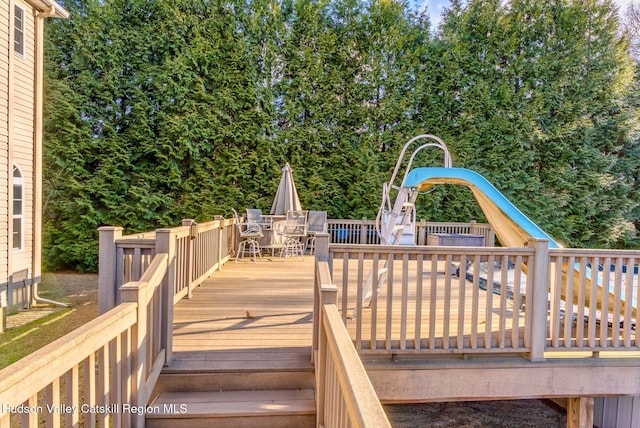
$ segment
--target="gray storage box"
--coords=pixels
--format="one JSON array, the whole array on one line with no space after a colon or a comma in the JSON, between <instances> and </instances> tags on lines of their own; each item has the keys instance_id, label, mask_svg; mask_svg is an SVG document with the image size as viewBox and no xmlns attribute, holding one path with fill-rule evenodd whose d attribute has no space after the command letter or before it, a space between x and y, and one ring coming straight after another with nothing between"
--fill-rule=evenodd
<instances>
[{"instance_id":1,"label":"gray storage box","mask_svg":"<svg viewBox=\"0 0 640 428\"><path fill-rule=\"evenodd\" d=\"M436 233L427 235L427 245L432 246L485 246L485 239L484 235L466 234L444 234Z\"/></svg>"}]
</instances>

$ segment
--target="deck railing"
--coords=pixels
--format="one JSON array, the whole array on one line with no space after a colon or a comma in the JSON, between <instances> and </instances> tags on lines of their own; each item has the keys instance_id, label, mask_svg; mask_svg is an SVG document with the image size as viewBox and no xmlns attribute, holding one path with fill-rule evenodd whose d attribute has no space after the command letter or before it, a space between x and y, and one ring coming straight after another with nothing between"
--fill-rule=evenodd
<instances>
[{"instance_id":1,"label":"deck railing","mask_svg":"<svg viewBox=\"0 0 640 428\"><path fill-rule=\"evenodd\" d=\"M548 350L588 351L594 353L605 351L640 349L640 338L636 333L638 290L638 267L640 263L640 251L598 250L588 249L550 249L550 306Z\"/></svg>"},{"instance_id":2,"label":"deck railing","mask_svg":"<svg viewBox=\"0 0 640 428\"><path fill-rule=\"evenodd\" d=\"M153 259L138 281L129 282L122 287L120 304L79 328L10 366L0 371L0 427L8 427L14 424L29 427L44 426L60 426L63 420L65 426L143 426L147 400L165 361L165 351L159 331L167 321L163 312L161 285L167 273L168 257L167 253L158 253Z\"/></svg>"},{"instance_id":3,"label":"deck railing","mask_svg":"<svg viewBox=\"0 0 640 428\"><path fill-rule=\"evenodd\" d=\"M122 236L122 227L99 227L100 241L100 310L105 311L119 302L119 287L126 282L138 279L156 252L166 251L172 261L173 293L173 301L178 301L183 297L191 294L192 290L228 260L234 247L235 234L233 227L234 219L221 219L199 224L190 219L182 219L182 226L168 229L161 229L151 232Z\"/></svg>"},{"instance_id":4,"label":"deck railing","mask_svg":"<svg viewBox=\"0 0 640 428\"><path fill-rule=\"evenodd\" d=\"M351 419L355 425L387 426L380 417L378 403L355 352L361 355L521 353L534 360L543 360L546 352L587 351L596 356L603 351L640 351L640 341L636 334L639 251L548 249L547 241L530 239L526 248L354 245L329 243L329 234L320 234L316 242L317 260L313 347L315 361L319 369L318 417L330 426L333 417ZM68 426L97 424L101 426L139 425L144 423L140 406L145 406L162 365L171 359L173 305L229 259L236 240L232 220L221 219L199 225L186 219L180 227L125 237L119 227L100 228L100 317L0 372L0 427L10 426L20 409L33 408L36 412L22 413L22 425L37 426L44 418L54 427L62 417ZM594 284L610 284L611 293L599 293ZM470 229L459 230L443 229L447 233L467 233ZM329 409L342 409L337 415Z\"/></svg>"},{"instance_id":5,"label":"deck railing","mask_svg":"<svg viewBox=\"0 0 640 428\"><path fill-rule=\"evenodd\" d=\"M367 373L354 347L348 332L341 320L336 301L338 289L332 283L327 260L316 260L315 300L318 311L314 312L316 316L317 342L313 348L316 368L316 427L391 427L390 423L368 377ZM320 254L327 254L322 249L328 246L328 235L317 236L316 246L320 249Z\"/></svg>"},{"instance_id":6,"label":"deck railing","mask_svg":"<svg viewBox=\"0 0 640 428\"><path fill-rule=\"evenodd\" d=\"M221 219L199 225L187 218L181 227L122 237L122 227L100 227L99 304L101 316L0 372L0 427L15 423L25 426L59 426L62 417L66 426L143 426L148 399L163 366L171 358L173 305L225 263L235 245L234 221Z\"/></svg>"},{"instance_id":7,"label":"deck railing","mask_svg":"<svg viewBox=\"0 0 640 428\"><path fill-rule=\"evenodd\" d=\"M636 309L626 302L637 302L638 267L639 251L629 251L548 249L547 241L532 239L525 248L412 246L382 246L331 244L329 251L331 275L339 289L338 303L342 319L361 355L438 354L526 354L533 360L543 360L545 352L586 351L597 353L603 351L639 351L640 343L635 330ZM612 293L598 293L597 283L611 283ZM565 295L574 302L569 309L565 307Z\"/></svg>"},{"instance_id":8,"label":"deck railing","mask_svg":"<svg viewBox=\"0 0 640 428\"><path fill-rule=\"evenodd\" d=\"M166 353L167 362L172 358L172 338L173 334L172 321L174 304L184 297L191 297L193 288L199 285L230 258L236 238L233 226L236 220L220 218L216 220L199 224L190 219L184 219L181 226L169 229L162 229L142 234L122 236L122 227L99 227L100 245L99 270L99 312L103 313L121 302L122 285L131 281L137 281L155 254L161 252L166 253L169 261L163 287L162 307L158 309L168 316L160 334Z\"/></svg>"},{"instance_id":9,"label":"deck railing","mask_svg":"<svg viewBox=\"0 0 640 428\"><path fill-rule=\"evenodd\" d=\"M334 243L357 244L380 244L380 239L376 231L375 220L370 220L365 217L359 220L339 219L327 219L328 232L330 236L330 242ZM421 220L416 222L416 231L415 240L417 245L426 245L429 234L466 234L481 235L485 237L485 246L494 246L495 235L490 225L478 223L474 221L467 223L445 223L447 222L438 223Z\"/></svg>"}]
</instances>

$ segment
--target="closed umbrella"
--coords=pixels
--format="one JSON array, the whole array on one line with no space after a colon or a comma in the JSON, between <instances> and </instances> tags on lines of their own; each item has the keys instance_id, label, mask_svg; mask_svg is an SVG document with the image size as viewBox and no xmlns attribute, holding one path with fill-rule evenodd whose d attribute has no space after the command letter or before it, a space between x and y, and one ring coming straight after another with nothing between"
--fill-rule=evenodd
<instances>
[{"instance_id":1,"label":"closed umbrella","mask_svg":"<svg viewBox=\"0 0 640 428\"><path fill-rule=\"evenodd\" d=\"M270 213L272 215L285 215L290 210L301 210L302 208L293 178L293 172L288 162L282 169L282 175L274 200Z\"/></svg>"}]
</instances>

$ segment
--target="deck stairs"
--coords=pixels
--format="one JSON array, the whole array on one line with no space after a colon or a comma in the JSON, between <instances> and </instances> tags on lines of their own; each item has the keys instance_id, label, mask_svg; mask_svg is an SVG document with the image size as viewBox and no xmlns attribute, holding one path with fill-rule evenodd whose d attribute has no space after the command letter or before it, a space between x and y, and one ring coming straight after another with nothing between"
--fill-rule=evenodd
<instances>
[{"instance_id":1,"label":"deck stairs","mask_svg":"<svg viewBox=\"0 0 640 428\"><path fill-rule=\"evenodd\" d=\"M279 348L275 349L259 349L177 353L170 365L164 368L157 382L146 418L146 427L224 427L244 428L267 427L271 428L286 427L315 427L315 385L314 372L310 360L311 348Z\"/></svg>"}]
</instances>

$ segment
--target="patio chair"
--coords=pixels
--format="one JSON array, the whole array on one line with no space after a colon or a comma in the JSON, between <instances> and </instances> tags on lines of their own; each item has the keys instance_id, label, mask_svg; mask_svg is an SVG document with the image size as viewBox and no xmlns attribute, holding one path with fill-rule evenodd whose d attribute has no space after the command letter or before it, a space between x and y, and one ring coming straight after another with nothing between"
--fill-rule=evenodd
<instances>
[{"instance_id":1,"label":"patio chair","mask_svg":"<svg viewBox=\"0 0 640 428\"><path fill-rule=\"evenodd\" d=\"M252 209L246 208L246 221L250 223L254 223L258 224L261 228L266 229L271 229L271 221L263 217L261 209Z\"/></svg>"},{"instance_id":2,"label":"patio chair","mask_svg":"<svg viewBox=\"0 0 640 428\"><path fill-rule=\"evenodd\" d=\"M309 211L308 217L308 221L307 236L305 246L305 250L309 250L309 254L313 255L315 251L316 233L327 233L327 211Z\"/></svg>"},{"instance_id":3,"label":"patio chair","mask_svg":"<svg viewBox=\"0 0 640 428\"><path fill-rule=\"evenodd\" d=\"M236 221L236 225L241 239L236 252L236 263L241 253L243 258L244 258L247 253L253 257L254 262L258 262L256 256L261 257L261 250L257 239L263 237L262 229L259 224L252 222L241 222L238 214L236 210L232 208L233 213Z\"/></svg>"},{"instance_id":4,"label":"patio chair","mask_svg":"<svg viewBox=\"0 0 640 428\"><path fill-rule=\"evenodd\" d=\"M282 236L284 240L280 255L286 258L290 256L294 256L299 254L303 257L305 242L303 242L307 234L307 221L308 211L304 210L298 211L291 210L287 212L286 219L279 232Z\"/></svg>"}]
</instances>

